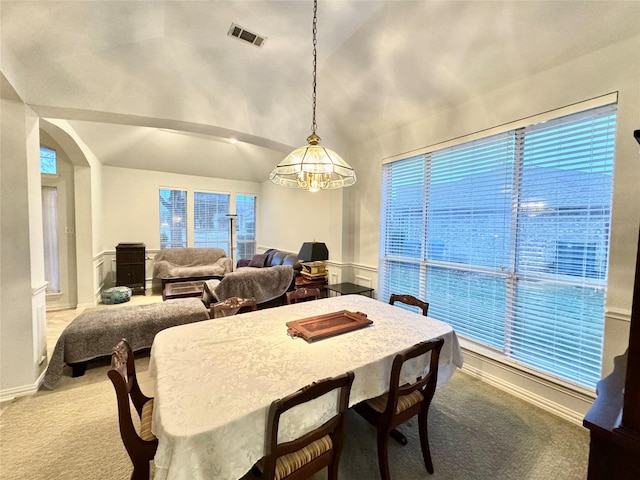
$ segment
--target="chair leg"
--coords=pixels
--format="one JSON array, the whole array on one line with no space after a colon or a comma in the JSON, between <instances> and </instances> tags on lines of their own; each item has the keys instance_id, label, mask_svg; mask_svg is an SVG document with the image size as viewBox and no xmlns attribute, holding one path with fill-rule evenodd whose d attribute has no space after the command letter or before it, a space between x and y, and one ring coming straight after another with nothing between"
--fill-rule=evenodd
<instances>
[{"instance_id":1,"label":"chair leg","mask_svg":"<svg viewBox=\"0 0 640 480\"><path fill-rule=\"evenodd\" d=\"M428 437L428 431L427 412L421 412L418 416L418 423L419 433L423 457L426 469L428 473L433 474L434 470L430 452Z\"/></svg>"},{"instance_id":2,"label":"chair leg","mask_svg":"<svg viewBox=\"0 0 640 480\"><path fill-rule=\"evenodd\" d=\"M150 476L150 466L148 461L146 462L140 462L136 465L134 465L134 469L132 473L131 480L149 480Z\"/></svg>"},{"instance_id":3,"label":"chair leg","mask_svg":"<svg viewBox=\"0 0 640 480\"><path fill-rule=\"evenodd\" d=\"M338 480L338 467L339 463L335 457L330 464L328 466L328 480Z\"/></svg>"},{"instance_id":4,"label":"chair leg","mask_svg":"<svg viewBox=\"0 0 640 480\"><path fill-rule=\"evenodd\" d=\"M379 429L377 437L378 449L378 461L379 465L380 473L382 480L390 480L390 475L388 459L388 433Z\"/></svg>"},{"instance_id":5,"label":"chair leg","mask_svg":"<svg viewBox=\"0 0 640 480\"><path fill-rule=\"evenodd\" d=\"M392 429L389 434L391 438L392 438L402 445L402 446L406 446L408 442L406 436L396 429Z\"/></svg>"}]
</instances>

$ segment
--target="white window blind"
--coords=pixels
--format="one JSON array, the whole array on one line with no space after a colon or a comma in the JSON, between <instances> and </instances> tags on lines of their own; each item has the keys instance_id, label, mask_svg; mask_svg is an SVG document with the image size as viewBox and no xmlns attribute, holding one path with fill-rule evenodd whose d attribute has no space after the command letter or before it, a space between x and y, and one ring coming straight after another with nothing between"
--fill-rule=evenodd
<instances>
[{"instance_id":1,"label":"white window blind","mask_svg":"<svg viewBox=\"0 0 640 480\"><path fill-rule=\"evenodd\" d=\"M508 358L578 384L593 387L600 376L601 350L606 282L616 106L609 105L383 165L379 291L384 301L393 293L408 293L430 302L429 316L451 323L458 333L501 351Z\"/></svg>"},{"instance_id":2,"label":"white window blind","mask_svg":"<svg viewBox=\"0 0 640 480\"><path fill-rule=\"evenodd\" d=\"M204 192L194 192L194 247L220 248L224 249L227 255L231 255L229 227L230 222L227 216L229 212L229 194L212 193Z\"/></svg>"},{"instance_id":3,"label":"white window blind","mask_svg":"<svg viewBox=\"0 0 640 480\"><path fill-rule=\"evenodd\" d=\"M186 198L187 194L186 190L164 189L161 188L159 194L160 228L160 249L187 247L187 225Z\"/></svg>"},{"instance_id":4,"label":"white window blind","mask_svg":"<svg viewBox=\"0 0 640 480\"><path fill-rule=\"evenodd\" d=\"M256 195L236 194L236 210L237 216L236 231L236 237L238 258L243 259L252 258L256 253Z\"/></svg>"},{"instance_id":5,"label":"white window blind","mask_svg":"<svg viewBox=\"0 0 640 480\"><path fill-rule=\"evenodd\" d=\"M506 315L511 318L511 333L507 347L510 355L523 363L534 363L547 371L576 382L593 386L600 376L612 183L615 131L615 106L609 106L535 125L524 131L519 148L520 185L518 194L515 293Z\"/></svg>"}]
</instances>

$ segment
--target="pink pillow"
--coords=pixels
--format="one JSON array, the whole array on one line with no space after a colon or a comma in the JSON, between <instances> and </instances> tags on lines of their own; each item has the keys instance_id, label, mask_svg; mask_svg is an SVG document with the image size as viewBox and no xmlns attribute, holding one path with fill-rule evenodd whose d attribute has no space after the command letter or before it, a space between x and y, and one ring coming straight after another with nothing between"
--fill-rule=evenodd
<instances>
[{"instance_id":1,"label":"pink pillow","mask_svg":"<svg viewBox=\"0 0 640 480\"><path fill-rule=\"evenodd\" d=\"M248 267L254 267L261 268L265 266L265 263L268 256L268 254L256 254L258 255L254 255L249 263Z\"/></svg>"}]
</instances>

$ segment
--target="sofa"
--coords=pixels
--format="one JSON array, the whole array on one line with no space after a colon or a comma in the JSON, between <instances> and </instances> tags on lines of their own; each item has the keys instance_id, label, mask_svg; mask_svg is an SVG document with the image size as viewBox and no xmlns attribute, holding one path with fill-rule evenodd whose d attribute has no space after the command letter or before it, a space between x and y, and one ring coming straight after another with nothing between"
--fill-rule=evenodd
<instances>
[{"instance_id":1,"label":"sofa","mask_svg":"<svg viewBox=\"0 0 640 480\"><path fill-rule=\"evenodd\" d=\"M250 298L255 298L258 309L282 305L286 303L286 293L295 288L295 276L293 267L289 265L277 265L269 268L247 267L240 268L226 275L221 279L206 280L204 284L202 300L206 307L217 302L221 302L231 297Z\"/></svg>"},{"instance_id":2,"label":"sofa","mask_svg":"<svg viewBox=\"0 0 640 480\"><path fill-rule=\"evenodd\" d=\"M163 290L166 282L178 279L189 279L221 277L233 270L232 259L228 257L223 249L219 248L174 248L162 250L155 255L153 269L153 286L155 291L158 287L160 282Z\"/></svg>"},{"instance_id":3,"label":"sofa","mask_svg":"<svg viewBox=\"0 0 640 480\"><path fill-rule=\"evenodd\" d=\"M289 265L293 267L295 275L299 274L302 268L301 264L296 253L289 252L277 249L268 249L262 254L256 254L250 259L239 259L235 268L249 267L262 268L283 265Z\"/></svg>"}]
</instances>

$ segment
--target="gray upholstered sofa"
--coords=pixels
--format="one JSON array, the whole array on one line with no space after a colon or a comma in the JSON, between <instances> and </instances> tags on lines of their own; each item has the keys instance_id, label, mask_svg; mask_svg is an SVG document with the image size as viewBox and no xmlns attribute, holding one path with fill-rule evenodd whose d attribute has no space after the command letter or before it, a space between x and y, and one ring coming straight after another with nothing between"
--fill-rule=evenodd
<instances>
[{"instance_id":1,"label":"gray upholstered sofa","mask_svg":"<svg viewBox=\"0 0 640 480\"><path fill-rule=\"evenodd\" d=\"M172 279L190 278L211 278L217 276L223 276L233 270L232 259L228 257L223 249L217 248L174 248L163 250L155 255L153 270L153 290L164 289L164 284Z\"/></svg>"}]
</instances>

